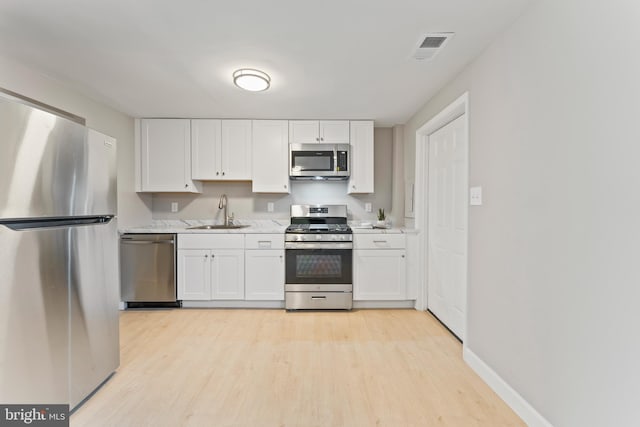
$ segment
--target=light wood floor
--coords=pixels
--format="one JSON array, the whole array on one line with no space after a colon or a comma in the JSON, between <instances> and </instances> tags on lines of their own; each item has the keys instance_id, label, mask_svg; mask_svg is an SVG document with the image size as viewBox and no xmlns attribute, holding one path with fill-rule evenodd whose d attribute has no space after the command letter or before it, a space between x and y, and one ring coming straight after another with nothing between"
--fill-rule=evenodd
<instances>
[{"instance_id":1,"label":"light wood floor","mask_svg":"<svg viewBox=\"0 0 640 427\"><path fill-rule=\"evenodd\" d=\"M126 311L121 314L121 365L116 375L71 417L71 426L254 426L258 427L279 426L364 426L522 426L526 425L462 362L460 344L430 314L411 310L362 310L350 312L287 312L283 310L183 309L151 311Z\"/></svg>"}]
</instances>

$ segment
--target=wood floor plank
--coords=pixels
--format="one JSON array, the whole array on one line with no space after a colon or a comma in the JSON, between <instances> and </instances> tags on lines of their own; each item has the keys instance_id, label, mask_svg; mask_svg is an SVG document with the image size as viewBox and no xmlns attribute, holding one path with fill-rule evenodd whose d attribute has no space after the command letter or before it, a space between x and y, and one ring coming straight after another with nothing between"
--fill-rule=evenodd
<instances>
[{"instance_id":1,"label":"wood floor plank","mask_svg":"<svg viewBox=\"0 0 640 427\"><path fill-rule=\"evenodd\" d=\"M127 311L121 314L121 365L115 376L71 416L71 426L222 426L305 426L492 426L521 426L525 425L463 361L461 344L429 314L412 310L357 310L350 312L287 312L283 310L195 309Z\"/></svg>"}]
</instances>

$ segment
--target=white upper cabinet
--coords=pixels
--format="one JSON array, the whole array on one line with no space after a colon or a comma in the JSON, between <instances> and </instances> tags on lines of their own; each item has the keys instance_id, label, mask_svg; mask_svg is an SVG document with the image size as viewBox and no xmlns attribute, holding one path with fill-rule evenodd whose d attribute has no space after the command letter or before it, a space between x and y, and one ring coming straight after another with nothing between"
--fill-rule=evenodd
<instances>
[{"instance_id":1,"label":"white upper cabinet","mask_svg":"<svg viewBox=\"0 0 640 427\"><path fill-rule=\"evenodd\" d=\"M349 121L344 120L342 121L320 121L319 125L320 133L320 143L343 144L350 144L350 126Z\"/></svg>"},{"instance_id":2,"label":"white upper cabinet","mask_svg":"<svg viewBox=\"0 0 640 427\"><path fill-rule=\"evenodd\" d=\"M192 178L199 180L251 180L251 138L252 129L250 120L191 119L192 135L191 142L193 171Z\"/></svg>"},{"instance_id":3,"label":"white upper cabinet","mask_svg":"<svg viewBox=\"0 0 640 427\"><path fill-rule=\"evenodd\" d=\"M348 194L363 193L374 193L374 121L350 121L350 137L351 145L350 149L351 161L351 169L348 190Z\"/></svg>"},{"instance_id":4,"label":"white upper cabinet","mask_svg":"<svg viewBox=\"0 0 640 427\"><path fill-rule=\"evenodd\" d=\"M336 121L321 121L299 120L289 121L289 143L314 143L349 144L349 121L344 120Z\"/></svg>"},{"instance_id":5,"label":"white upper cabinet","mask_svg":"<svg viewBox=\"0 0 640 427\"><path fill-rule=\"evenodd\" d=\"M190 119L140 119L139 124L139 131L136 136L136 191L143 192L201 192L201 184L193 182L191 176L191 166Z\"/></svg>"},{"instance_id":6,"label":"white upper cabinet","mask_svg":"<svg viewBox=\"0 0 640 427\"><path fill-rule=\"evenodd\" d=\"M284 120L254 120L252 126L252 150L253 154L252 165L252 191L258 193L289 193L288 140L288 122Z\"/></svg>"},{"instance_id":7,"label":"white upper cabinet","mask_svg":"<svg viewBox=\"0 0 640 427\"><path fill-rule=\"evenodd\" d=\"M213 119L199 119L197 120L191 120L192 133L191 140L191 146L192 178L200 180L212 180L220 178L220 165L221 161L220 157L221 139L221 120Z\"/></svg>"}]
</instances>

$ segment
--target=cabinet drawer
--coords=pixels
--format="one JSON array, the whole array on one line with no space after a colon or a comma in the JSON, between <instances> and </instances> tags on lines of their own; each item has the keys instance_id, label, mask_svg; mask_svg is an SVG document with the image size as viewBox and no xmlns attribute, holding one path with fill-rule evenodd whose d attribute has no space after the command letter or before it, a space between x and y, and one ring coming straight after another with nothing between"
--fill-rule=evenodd
<instances>
[{"instance_id":1,"label":"cabinet drawer","mask_svg":"<svg viewBox=\"0 0 640 427\"><path fill-rule=\"evenodd\" d=\"M244 234L218 234L208 233L206 234L179 234L178 239L178 249L244 249Z\"/></svg>"},{"instance_id":2,"label":"cabinet drawer","mask_svg":"<svg viewBox=\"0 0 640 427\"><path fill-rule=\"evenodd\" d=\"M406 247L405 234L354 234L354 249L403 249Z\"/></svg>"},{"instance_id":3,"label":"cabinet drawer","mask_svg":"<svg viewBox=\"0 0 640 427\"><path fill-rule=\"evenodd\" d=\"M245 249L284 249L284 234L245 234Z\"/></svg>"}]
</instances>

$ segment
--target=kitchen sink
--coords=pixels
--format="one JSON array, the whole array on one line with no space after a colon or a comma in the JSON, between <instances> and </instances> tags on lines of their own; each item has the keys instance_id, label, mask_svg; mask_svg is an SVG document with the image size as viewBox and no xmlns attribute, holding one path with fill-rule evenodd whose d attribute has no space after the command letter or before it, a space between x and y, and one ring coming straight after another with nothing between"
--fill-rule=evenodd
<instances>
[{"instance_id":1,"label":"kitchen sink","mask_svg":"<svg viewBox=\"0 0 640 427\"><path fill-rule=\"evenodd\" d=\"M187 227L187 229L194 230L210 230L231 229L237 229L249 227L249 225L202 225L198 226L195 226Z\"/></svg>"}]
</instances>

